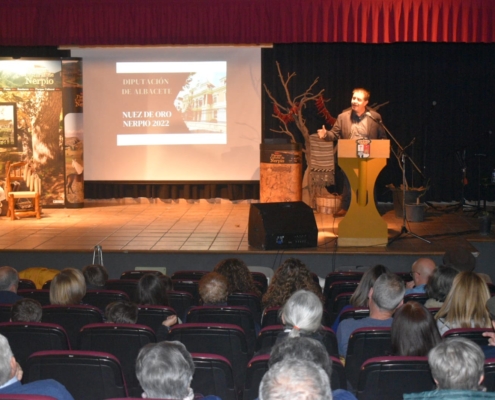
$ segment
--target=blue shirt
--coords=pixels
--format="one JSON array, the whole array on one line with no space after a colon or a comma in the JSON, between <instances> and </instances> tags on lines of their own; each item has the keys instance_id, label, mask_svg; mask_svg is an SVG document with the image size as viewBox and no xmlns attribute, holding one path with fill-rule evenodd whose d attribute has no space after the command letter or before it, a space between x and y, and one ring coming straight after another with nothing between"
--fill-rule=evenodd
<instances>
[{"instance_id":1,"label":"blue shirt","mask_svg":"<svg viewBox=\"0 0 495 400\"><path fill-rule=\"evenodd\" d=\"M63 385L56 381L51 379L41 380L22 385L15 377L14 377L0 388L0 394L28 394L50 396L55 398L58 400L74 400L72 396Z\"/></svg>"},{"instance_id":2,"label":"blue shirt","mask_svg":"<svg viewBox=\"0 0 495 400\"><path fill-rule=\"evenodd\" d=\"M339 325L337 332L337 336L339 355L344 357L346 356L349 339L351 334L356 330L360 328L371 327L390 327L393 321L393 317L385 320L380 320L369 317L360 319L347 319L342 321Z\"/></svg>"},{"instance_id":3,"label":"blue shirt","mask_svg":"<svg viewBox=\"0 0 495 400\"><path fill-rule=\"evenodd\" d=\"M406 295L416 293L425 293L425 290L426 284L422 284L422 285L415 286L415 287L410 289L406 289L405 294Z\"/></svg>"}]
</instances>

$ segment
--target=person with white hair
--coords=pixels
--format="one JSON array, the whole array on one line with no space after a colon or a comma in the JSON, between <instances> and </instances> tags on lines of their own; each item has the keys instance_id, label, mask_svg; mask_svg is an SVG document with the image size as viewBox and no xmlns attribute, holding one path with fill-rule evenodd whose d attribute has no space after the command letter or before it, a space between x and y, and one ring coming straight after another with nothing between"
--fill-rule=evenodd
<instances>
[{"instance_id":1,"label":"person with white hair","mask_svg":"<svg viewBox=\"0 0 495 400\"><path fill-rule=\"evenodd\" d=\"M328 376L324 370L312 361L289 358L281 361L272 366L265 374L260 384L259 391L259 400L282 400L293 399L316 400L331 400L333 399Z\"/></svg>"},{"instance_id":2,"label":"person with white hair","mask_svg":"<svg viewBox=\"0 0 495 400\"><path fill-rule=\"evenodd\" d=\"M183 344L177 341L164 341L157 343L151 343L143 347L138 354L136 361L136 375L139 382L144 391L143 398L187 400L192 400L196 397L190 385L193 377L195 367L192 357ZM204 400L221 400L216 396L205 396Z\"/></svg>"},{"instance_id":3,"label":"person with white hair","mask_svg":"<svg viewBox=\"0 0 495 400\"><path fill-rule=\"evenodd\" d=\"M353 331L360 328L371 327L391 327L393 321L392 316L395 310L403 304L403 300L405 289L403 280L397 275L388 271L379 276L369 291L369 304L370 316L362 319L346 319L340 323L337 332L337 338L340 357L346 357L349 338Z\"/></svg>"},{"instance_id":4,"label":"person with white hair","mask_svg":"<svg viewBox=\"0 0 495 400\"><path fill-rule=\"evenodd\" d=\"M446 339L441 342L430 351L428 355L428 361L433 378L437 386L437 390L428 392L405 394L403 399L412 399L416 400L431 399L480 399L491 398L495 399L495 393L484 392L486 389L481 385L484 379L484 363L485 357L480 347L475 343L470 340L460 337Z\"/></svg>"},{"instance_id":5,"label":"person with white hair","mask_svg":"<svg viewBox=\"0 0 495 400\"><path fill-rule=\"evenodd\" d=\"M13 354L7 339L2 335L0 335L0 394L26 394L50 396L58 400L74 400L72 396L63 385L56 381L51 379L37 381L26 384L21 384L22 375L22 371Z\"/></svg>"}]
</instances>

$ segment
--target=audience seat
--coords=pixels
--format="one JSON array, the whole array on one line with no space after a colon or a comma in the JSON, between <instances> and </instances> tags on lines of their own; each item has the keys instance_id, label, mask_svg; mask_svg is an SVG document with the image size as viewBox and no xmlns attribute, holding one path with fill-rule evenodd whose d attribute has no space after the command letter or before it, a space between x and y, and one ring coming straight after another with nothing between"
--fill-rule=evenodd
<instances>
[{"instance_id":1,"label":"audience seat","mask_svg":"<svg viewBox=\"0 0 495 400\"><path fill-rule=\"evenodd\" d=\"M201 270L180 270L182 271L177 271L172 274L171 277L172 280L197 280L199 281L202 277L208 273L209 273L209 271Z\"/></svg>"},{"instance_id":2,"label":"audience seat","mask_svg":"<svg viewBox=\"0 0 495 400\"><path fill-rule=\"evenodd\" d=\"M130 395L140 395L142 392L135 374L135 362L140 349L145 345L149 343L156 343L156 338L154 333L149 327L141 325L127 324L100 323L83 326L79 334L79 349L89 351L103 352L111 354L118 359L122 368Z\"/></svg>"},{"instance_id":3,"label":"audience seat","mask_svg":"<svg viewBox=\"0 0 495 400\"><path fill-rule=\"evenodd\" d=\"M353 293L357 287L360 281L338 281L331 284L328 288L327 293L325 297L325 307L323 307L331 313L333 309L333 304L337 296L342 293L349 293L349 292Z\"/></svg>"},{"instance_id":4,"label":"audience seat","mask_svg":"<svg viewBox=\"0 0 495 400\"><path fill-rule=\"evenodd\" d=\"M334 300L332 310L328 310L330 311L330 323L333 324L340 313L342 309L350 304L350 299L354 293L350 292L344 292L346 293L342 293L338 294Z\"/></svg>"},{"instance_id":5,"label":"audience seat","mask_svg":"<svg viewBox=\"0 0 495 400\"><path fill-rule=\"evenodd\" d=\"M405 393L413 393L434 390L435 386L428 364L427 357L400 357L388 356L386 357L378 357L369 359L362 365L357 386L357 396L358 400L402 400Z\"/></svg>"},{"instance_id":6,"label":"audience seat","mask_svg":"<svg viewBox=\"0 0 495 400\"><path fill-rule=\"evenodd\" d=\"M345 364L345 371L347 379L354 389L357 387L360 368L365 361L371 358L391 354L391 341L390 328L378 327L361 328L354 331L349 338Z\"/></svg>"},{"instance_id":7,"label":"audience seat","mask_svg":"<svg viewBox=\"0 0 495 400\"><path fill-rule=\"evenodd\" d=\"M47 351L37 352L29 357L24 374L24 384L44 379L54 379L63 384L76 400L101 400L118 397L127 398L127 390L121 367L117 358L106 352L69 351Z\"/></svg>"},{"instance_id":8,"label":"audience seat","mask_svg":"<svg viewBox=\"0 0 495 400\"><path fill-rule=\"evenodd\" d=\"M10 304L0 304L0 323L5 322L10 322L11 317L11 313L12 305Z\"/></svg>"},{"instance_id":9,"label":"audience seat","mask_svg":"<svg viewBox=\"0 0 495 400\"><path fill-rule=\"evenodd\" d=\"M364 318L369 317L369 308L361 307L357 308L350 308L343 311L340 315L340 322L341 322L346 319L352 318L353 319L360 319Z\"/></svg>"},{"instance_id":10,"label":"audience seat","mask_svg":"<svg viewBox=\"0 0 495 400\"><path fill-rule=\"evenodd\" d=\"M261 314L262 310L261 305L261 299L257 295L250 293L240 293L236 292L229 295L227 302L229 306L244 306L250 309L257 323L261 325Z\"/></svg>"},{"instance_id":11,"label":"audience seat","mask_svg":"<svg viewBox=\"0 0 495 400\"><path fill-rule=\"evenodd\" d=\"M108 279L104 287L108 290L116 290L125 292L128 296L131 301L135 301L135 296L138 280L126 279Z\"/></svg>"},{"instance_id":12,"label":"audience seat","mask_svg":"<svg viewBox=\"0 0 495 400\"><path fill-rule=\"evenodd\" d=\"M342 389L347 390L347 380L345 372L345 368L342 362L339 358L334 356L330 356L332 363L332 367L331 384L332 390Z\"/></svg>"},{"instance_id":13,"label":"audience seat","mask_svg":"<svg viewBox=\"0 0 495 400\"><path fill-rule=\"evenodd\" d=\"M190 353L211 353L223 356L228 359L233 368L235 384L238 389L243 387L248 359L248 350L246 337L243 330L238 326L229 324L207 323L186 323L173 326L170 331L167 340L177 340L183 343Z\"/></svg>"},{"instance_id":14,"label":"audience seat","mask_svg":"<svg viewBox=\"0 0 495 400\"><path fill-rule=\"evenodd\" d=\"M247 366L246 372L246 376L242 400L253 400L258 399L259 395L259 387L262 379L264 375L268 370L269 354L261 354L253 357L249 362Z\"/></svg>"},{"instance_id":15,"label":"audience seat","mask_svg":"<svg viewBox=\"0 0 495 400\"><path fill-rule=\"evenodd\" d=\"M93 323L99 323L103 322L103 318L99 309L93 306L81 305L65 306L53 305L43 306L42 322L52 323L60 325L64 328L68 336L71 348L73 349L77 349L78 339L78 333L83 326Z\"/></svg>"},{"instance_id":16,"label":"audience seat","mask_svg":"<svg viewBox=\"0 0 495 400\"><path fill-rule=\"evenodd\" d=\"M161 272L153 270L128 270L130 271L125 271L121 274L120 279L123 279L138 280L143 276L147 274L151 274L159 276L163 275Z\"/></svg>"},{"instance_id":17,"label":"audience seat","mask_svg":"<svg viewBox=\"0 0 495 400\"><path fill-rule=\"evenodd\" d=\"M344 281L348 282L351 281L355 281L359 282L363 276L363 272L359 271L337 271L333 272L329 272L325 278L325 286L323 291L325 299L329 291L330 285L336 282Z\"/></svg>"},{"instance_id":18,"label":"audience seat","mask_svg":"<svg viewBox=\"0 0 495 400\"><path fill-rule=\"evenodd\" d=\"M173 279L172 281L173 283L174 291L185 292L186 292L190 293L193 297L194 304L197 305L199 304L199 297L198 286L199 280L177 280Z\"/></svg>"},{"instance_id":19,"label":"audience seat","mask_svg":"<svg viewBox=\"0 0 495 400\"><path fill-rule=\"evenodd\" d=\"M52 350L70 350L69 340L65 331L61 326L55 324L31 322L8 322L4 323L0 323L0 333L7 338L13 353L17 361L23 369L26 367L26 362L29 356L37 351Z\"/></svg>"},{"instance_id":20,"label":"audience seat","mask_svg":"<svg viewBox=\"0 0 495 400\"><path fill-rule=\"evenodd\" d=\"M495 358L490 358L485 360L484 369L484 373L485 377L483 382L482 385L486 387L488 392L495 392Z\"/></svg>"},{"instance_id":21,"label":"audience seat","mask_svg":"<svg viewBox=\"0 0 495 400\"><path fill-rule=\"evenodd\" d=\"M156 333L158 329L162 324L162 323L168 316L177 314L173 308L167 306L151 305L138 305L138 315L137 324L144 325L149 327Z\"/></svg>"},{"instance_id":22,"label":"audience seat","mask_svg":"<svg viewBox=\"0 0 495 400\"><path fill-rule=\"evenodd\" d=\"M216 323L237 325L244 330L248 346L248 352L251 356L254 352L254 347L256 339L256 331L254 317L250 310L246 307L238 306L200 306L196 307L192 307L187 313L186 322L191 323Z\"/></svg>"},{"instance_id":23,"label":"audience seat","mask_svg":"<svg viewBox=\"0 0 495 400\"><path fill-rule=\"evenodd\" d=\"M42 286L42 290L49 290L51 285L51 281L53 280L47 280Z\"/></svg>"},{"instance_id":24,"label":"audience seat","mask_svg":"<svg viewBox=\"0 0 495 400\"><path fill-rule=\"evenodd\" d=\"M175 310L180 319L184 319L187 312L192 306L197 305L194 300L193 296L189 292L173 291L168 291L167 296L169 301L169 305Z\"/></svg>"},{"instance_id":25,"label":"audience seat","mask_svg":"<svg viewBox=\"0 0 495 400\"><path fill-rule=\"evenodd\" d=\"M425 304L429 297L428 296L426 293L412 293L410 294L406 294L404 297L404 303L406 303L410 301L415 301L423 305Z\"/></svg>"},{"instance_id":26,"label":"audience seat","mask_svg":"<svg viewBox=\"0 0 495 400\"><path fill-rule=\"evenodd\" d=\"M195 366L195 370L191 386L194 392L203 394L204 396L213 395L220 397L223 400L237 400L237 390L234 381L234 377L232 367L229 361L224 357L219 355L202 353L191 353Z\"/></svg>"},{"instance_id":27,"label":"audience seat","mask_svg":"<svg viewBox=\"0 0 495 400\"><path fill-rule=\"evenodd\" d=\"M279 317L280 307L269 307L264 309L262 316L261 324L261 328L274 325L282 325L282 321Z\"/></svg>"},{"instance_id":28,"label":"audience seat","mask_svg":"<svg viewBox=\"0 0 495 400\"><path fill-rule=\"evenodd\" d=\"M261 329L261 330L256 339L255 352L264 351L268 352L269 349L275 345L278 336L284 329L284 325L273 325ZM334 332L330 328L326 327L322 327L321 333L323 337L323 343L329 355L332 356L338 357L338 346L336 336Z\"/></svg>"},{"instance_id":29,"label":"audience seat","mask_svg":"<svg viewBox=\"0 0 495 400\"><path fill-rule=\"evenodd\" d=\"M18 290L23 289L36 289L36 285L32 280L28 279L19 279L18 286Z\"/></svg>"},{"instance_id":30,"label":"audience seat","mask_svg":"<svg viewBox=\"0 0 495 400\"><path fill-rule=\"evenodd\" d=\"M484 346L488 344L488 338L481 335L485 332L493 332L493 328L457 328L449 330L442 335L443 338L456 337L462 337L471 340L476 343L480 346Z\"/></svg>"},{"instance_id":31,"label":"audience seat","mask_svg":"<svg viewBox=\"0 0 495 400\"><path fill-rule=\"evenodd\" d=\"M35 300L39 301L42 306L49 305L50 305L49 290L43 289L21 289L23 290L18 290L17 294L25 298L31 298Z\"/></svg>"},{"instance_id":32,"label":"audience seat","mask_svg":"<svg viewBox=\"0 0 495 400\"><path fill-rule=\"evenodd\" d=\"M116 290L88 290L82 301L82 303L96 307L103 311L104 311L107 305L115 301L130 301L129 296L125 292Z\"/></svg>"}]
</instances>

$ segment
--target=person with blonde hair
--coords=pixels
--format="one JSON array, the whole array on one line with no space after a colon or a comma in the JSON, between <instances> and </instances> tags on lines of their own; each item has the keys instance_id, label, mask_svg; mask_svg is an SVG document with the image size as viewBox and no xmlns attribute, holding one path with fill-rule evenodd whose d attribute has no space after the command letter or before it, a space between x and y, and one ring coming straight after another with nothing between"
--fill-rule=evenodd
<instances>
[{"instance_id":1,"label":"person with blonde hair","mask_svg":"<svg viewBox=\"0 0 495 400\"><path fill-rule=\"evenodd\" d=\"M53 305L75 305L80 304L86 293L86 283L82 272L74 268L66 268L53 278L50 285L50 303Z\"/></svg>"},{"instance_id":2,"label":"person with blonde hair","mask_svg":"<svg viewBox=\"0 0 495 400\"><path fill-rule=\"evenodd\" d=\"M460 328L480 327L482 328L491 326L490 316L485 306L490 296L489 290L484 280L475 273L470 271L463 271L455 277L451 288L445 300L443 305L435 316L439 330L442 335L449 329Z\"/></svg>"}]
</instances>

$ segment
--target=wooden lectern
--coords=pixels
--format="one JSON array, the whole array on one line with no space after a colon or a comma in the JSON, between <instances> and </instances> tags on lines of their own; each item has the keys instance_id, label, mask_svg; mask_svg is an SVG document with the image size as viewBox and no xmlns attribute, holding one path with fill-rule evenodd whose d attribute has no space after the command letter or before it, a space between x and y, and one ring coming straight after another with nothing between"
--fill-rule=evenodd
<instances>
[{"instance_id":1,"label":"wooden lectern","mask_svg":"<svg viewBox=\"0 0 495 400\"><path fill-rule=\"evenodd\" d=\"M375 182L380 172L386 165L387 159L390 155L390 140L372 140L370 144L369 158L358 158L356 139L340 139L338 143L338 156L339 164L347 176L351 189L351 200L349 209L344 219L339 223L338 232L338 246L386 246L388 241L387 224L379 214L375 204L374 193Z\"/></svg>"}]
</instances>

